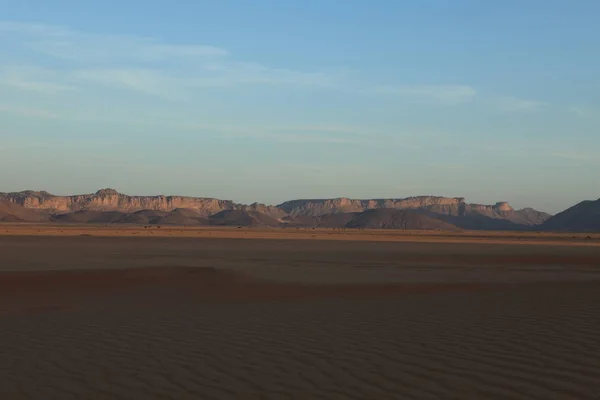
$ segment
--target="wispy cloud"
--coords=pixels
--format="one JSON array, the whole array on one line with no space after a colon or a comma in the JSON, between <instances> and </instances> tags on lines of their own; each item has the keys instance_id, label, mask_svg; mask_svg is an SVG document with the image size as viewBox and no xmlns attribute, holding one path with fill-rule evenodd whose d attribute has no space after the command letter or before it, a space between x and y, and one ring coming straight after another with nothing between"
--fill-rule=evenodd
<instances>
[{"instance_id":1,"label":"wispy cloud","mask_svg":"<svg viewBox=\"0 0 600 400\"><path fill-rule=\"evenodd\" d=\"M134 90L146 94L154 95L170 99L182 99L181 88L178 78L173 78L159 72L147 69L125 68L117 68L113 69L85 69L72 71L70 75L73 79L90 83L105 85Z\"/></svg>"},{"instance_id":2,"label":"wispy cloud","mask_svg":"<svg viewBox=\"0 0 600 400\"><path fill-rule=\"evenodd\" d=\"M87 35L71 32L70 34L58 37L54 40L44 39L29 42L28 45L31 49L44 54L77 62L94 63L102 65L114 62L145 62L185 60L191 63L200 59L208 59L227 55L227 51L216 47L197 45L171 45L148 39L127 36L97 35Z\"/></svg>"},{"instance_id":3,"label":"wispy cloud","mask_svg":"<svg viewBox=\"0 0 600 400\"><path fill-rule=\"evenodd\" d=\"M360 145L369 146L373 141L356 134L348 134L348 132L322 131L317 131L308 129L302 130L297 127L290 128L274 127L269 128L249 129L228 129L223 132L225 136L236 137L243 137L287 143L310 143L333 144L337 144Z\"/></svg>"},{"instance_id":4,"label":"wispy cloud","mask_svg":"<svg viewBox=\"0 0 600 400\"><path fill-rule=\"evenodd\" d=\"M80 80L118 87L173 99L174 93L205 87L223 87L237 85L251 85L288 86L339 89L362 92L366 91L350 79L354 73L344 68L331 71L305 71L268 66L255 62L237 59L225 49L217 46L166 43L157 38L125 35L111 35L89 34L60 26L7 22L0 22L0 30L11 34L11 41L20 43L23 48L37 54L69 61L74 71L73 76L63 76L65 80ZM405 98L412 102L430 102L440 104L456 104L468 101L476 94L475 88L465 85L428 85L408 86L379 86L366 90L379 94L393 95Z\"/></svg>"},{"instance_id":5,"label":"wispy cloud","mask_svg":"<svg viewBox=\"0 0 600 400\"><path fill-rule=\"evenodd\" d=\"M40 68L35 68L23 66L17 67L14 66L10 67L0 67L0 86L26 91L48 94L55 94L55 93L75 90L74 86L55 82L56 78L56 74L48 73L50 72Z\"/></svg>"},{"instance_id":6,"label":"wispy cloud","mask_svg":"<svg viewBox=\"0 0 600 400\"><path fill-rule=\"evenodd\" d=\"M127 89L173 99L175 93L202 87L217 87L237 85L292 85L308 87L332 87L336 78L336 73L301 71L268 66L235 58L224 48L207 45L187 45L167 43L156 38L122 35L110 35L88 34L63 27L0 21L0 32L10 33L11 42L19 44L22 48L35 54L65 60L70 63L70 69L61 69L58 79L76 82L80 80ZM46 89L57 89L65 85L55 83L46 85ZM42 88L42 85L28 84L33 88ZM19 80L21 87L28 86Z\"/></svg>"},{"instance_id":7,"label":"wispy cloud","mask_svg":"<svg viewBox=\"0 0 600 400\"><path fill-rule=\"evenodd\" d=\"M290 85L320 87L335 87L337 80L343 77L344 73L342 70L333 75L322 72L310 72L268 67L260 64L247 62L233 62L228 59L217 62L213 62L204 66L205 72L204 76L196 77L188 80L189 84L196 87L225 86L244 84L275 85Z\"/></svg>"},{"instance_id":8,"label":"wispy cloud","mask_svg":"<svg viewBox=\"0 0 600 400\"><path fill-rule=\"evenodd\" d=\"M497 104L499 108L503 111L516 112L534 112L539 111L548 105L546 102L527 99L523 99L514 97L507 96L505 97L501 97L497 99Z\"/></svg>"},{"instance_id":9,"label":"wispy cloud","mask_svg":"<svg viewBox=\"0 0 600 400\"><path fill-rule=\"evenodd\" d=\"M154 38L124 35L89 34L61 26L25 23L8 21L0 21L0 32L11 34L32 50L52 56L76 61L85 62L101 63L119 61L139 61L148 62L174 58L185 59L208 58L225 56L229 53L224 49L217 47L205 45L188 45L168 44Z\"/></svg>"},{"instance_id":10,"label":"wispy cloud","mask_svg":"<svg viewBox=\"0 0 600 400\"><path fill-rule=\"evenodd\" d=\"M23 107L4 105L0 104L0 113L5 113L19 116L28 117L45 118L52 119L59 118L59 115L53 112L48 110L35 108Z\"/></svg>"},{"instance_id":11,"label":"wispy cloud","mask_svg":"<svg viewBox=\"0 0 600 400\"><path fill-rule=\"evenodd\" d=\"M25 35L38 36L42 35L47 37L50 36L52 37L68 35L71 31L67 28L62 26L31 23L26 23L15 21L0 21L0 31L8 34L13 33L21 35Z\"/></svg>"},{"instance_id":12,"label":"wispy cloud","mask_svg":"<svg viewBox=\"0 0 600 400\"><path fill-rule=\"evenodd\" d=\"M467 169L468 167L464 165L456 164L431 164L430 163L429 168L441 170L460 170Z\"/></svg>"},{"instance_id":13,"label":"wispy cloud","mask_svg":"<svg viewBox=\"0 0 600 400\"><path fill-rule=\"evenodd\" d=\"M358 127L353 126L337 125L307 125L305 126L300 125L296 126L285 126L270 128L285 132L310 132L330 134L359 135L367 135L375 133L372 128Z\"/></svg>"},{"instance_id":14,"label":"wispy cloud","mask_svg":"<svg viewBox=\"0 0 600 400\"><path fill-rule=\"evenodd\" d=\"M260 136L284 143L308 143L339 144L362 145L368 145L368 142L354 138L341 137L337 137L317 135L295 134L285 134L267 133Z\"/></svg>"},{"instance_id":15,"label":"wispy cloud","mask_svg":"<svg viewBox=\"0 0 600 400\"><path fill-rule=\"evenodd\" d=\"M588 117L594 117L600 115L600 114L590 107L585 106L581 105L573 105L568 108L568 111L575 115L579 117L587 118Z\"/></svg>"},{"instance_id":16,"label":"wispy cloud","mask_svg":"<svg viewBox=\"0 0 600 400\"><path fill-rule=\"evenodd\" d=\"M416 85L414 86L377 86L373 88L374 93L378 94L399 96L418 102L431 102L449 105L455 105L467 102L473 99L477 92L473 87L466 85Z\"/></svg>"},{"instance_id":17,"label":"wispy cloud","mask_svg":"<svg viewBox=\"0 0 600 400\"><path fill-rule=\"evenodd\" d=\"M275 87L290 90L300 89L343 91L354 96L367 95L393 99L424 106L453 106L487 99L472 86L465 84L416 85L406 84L377 85L375 77L361 77L359 73L345 68L313 71L278 67L240 59L224 48L207 44L184 44L167 42L157 37L105 34L91 34L61 26L0 21L0 45L5 40L13 47L18 47L24 59L35 60L32 64L57 65L61 67L12 66L9 74L0 74L0 85L20 90L42 93L57 93L78 90L82 92L100 86L121 91L131 91L163 99L190 102L197 98L204 88L253 87ZM530 112L540 110L545 106L545 102L509 97L497 99L498 106L505 111Z\"/></svg>"},{"instance_id":18,"label":"wispy cloud","mask_svg":"<svg viewBox=\"0 0 600 400\"><path fill-rule=\"evenodd\" d=\"M379 137L377 133L372 133L365 131L360 127L356 127L340 125L308 125L304 126L300 125L282 126L265 125L251 126L228 126L224 125L216 126L212 125L190 124L178 125L179 129L208 133L227 138L236 139L244 138L286 143L344 144L351 145L358 145L370 147L375 145Z\"/></svg>"},{"instance_id":19,"label":"wispy cloud","mask_svg":"<svg viewBox=\"0 0 600 400\"><path fill-rule=\"evenodd\" d=\"M553 157L564 159L582 161L600 161L600 156L595 154L591 154L579 152L554 152L550 154Z\"/></svg>"},{"instance_id":20,"label":"wispy cloud","mask_svg":"<svg viewBox=\"0 0 600 400\"><path fill-rule=\"evenodd\" d=\"M248 125L244 124L238 125L209 125L190 123L177 123L173 124L169 122L163 126L171 130L183 130L229 138L233 140L243 138L285 143L302 143L343 144L374 148L389 148L418 150L424 147L415 143L417 138L422 135L417 132L400 134L383 130L378 130L363 126L341 125L334 124L314 125ZM155 121L151 124L156 126Z\"/></svg>"},{"instance_id":21,"label":"wispy cloud","mask_svg":"<svg viewBox=\"0 0 600 400\"><path fill-rule=\"evenodd\" d=\"M4 82L0 82L1 84L24 90L37 92L44 93L54 93L66 91L74 90L74 88L70 86L58 84L59 83L47 82L33 81L19 80L18 79Z\"/></svg>"},{"instance_id":22,"label":"wispy cloud","mask_svg":"<svg viewBox=\"0 0 600 400\"><path fill-rule=\"evenodd\" d=\"M283 173L300 173L303 179L308 179L312 182L321 181L331 186L331 181L337 177L351 177L364 176L366 177L381 173L381 170L372 164L367 164L356 162L327 163L301 162L277 162L277 164L269 163L261 163L255 164L249 167L252 173L260 173L261 177L271 174L275 171L278 177L281 177ZM339 192L332 196L339 196Z\"/></svg>"}]
</instances>

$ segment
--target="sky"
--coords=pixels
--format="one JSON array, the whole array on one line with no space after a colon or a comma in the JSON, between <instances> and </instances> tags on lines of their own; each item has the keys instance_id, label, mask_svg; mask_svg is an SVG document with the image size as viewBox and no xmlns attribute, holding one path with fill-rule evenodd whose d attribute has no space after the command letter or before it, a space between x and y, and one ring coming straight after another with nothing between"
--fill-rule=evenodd
<instances>
[{"instance_id":1,"label":"sky","mask_svg":"<svg viewBox=\"0 0 600 400\"><path fill-rule=\"evenodd\" d=\"M582 200L600 198L600 4L595 0L507 0L503 1L451 0L402 1L398 0L219 0L121 0L117 1L43 0L0 0L0 191L45 190L57 194L89 193L107 187L135 195L176 194L275 204L295 198L396 198L420 195L457 196L476 203L510 202L515 208L532 207L554 214Z\"/></svg>"}]
</instances>

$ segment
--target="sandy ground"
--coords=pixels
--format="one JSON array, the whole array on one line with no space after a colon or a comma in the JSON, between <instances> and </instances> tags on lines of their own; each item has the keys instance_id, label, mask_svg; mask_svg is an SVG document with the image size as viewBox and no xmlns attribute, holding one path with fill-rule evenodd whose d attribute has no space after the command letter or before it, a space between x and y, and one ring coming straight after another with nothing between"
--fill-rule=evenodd
<instances>
[{"instance_id":1,"label":"sandy ground","mask_svg":"<svg viewBox=\"0 0 600 400\"><path fill-rule=\"evenodd\" d=\"M456 235L361 232L280 232L272 230L173 230L141 234L144 228L128 228L127 234L114 233L114 228L0 226L0 359L0 399L488 399L600 399L600 249L594 236L562 235L523 238L517 234L464 234L457 240ZM339 236L320 240L312 235Z\"/></svg>"},{"instance_id":2,"label":"sandy ground","mask_svg":"<svg viewBox=\"0 0 600 400\"><path fill-rule=\"evenodd\" d=\"M348 241L374 241L448 243L468 243L511 244L570 246L600 246L600 233L560 233L542 232L464 231L453 232L441 231L428 231L384 230L305 228L244 228L214 227L148 226L112 224L106 225L78 224L21 224L0 224L0 235L19 236L91 236L114 237L181 237L235 239L319 240Z\"/></svg>"}]
</instances>

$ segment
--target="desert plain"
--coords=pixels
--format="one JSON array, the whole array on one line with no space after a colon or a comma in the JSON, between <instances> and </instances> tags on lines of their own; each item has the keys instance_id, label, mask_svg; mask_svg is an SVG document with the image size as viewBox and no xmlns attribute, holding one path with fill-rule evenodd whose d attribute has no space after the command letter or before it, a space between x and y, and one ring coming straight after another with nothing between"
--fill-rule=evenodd
<instances>
[{"instance_id":1,"label":"desert plain","mask_svg":"<svg viewBox=\"0 0 600 400\"><path fill-rule=\"evenodd\" d=\"M123 226L0 224L0 399L596 399L600 398L600 234L517 232L456 232L308 229L206 228Z\"/></svg>"}]
</instances>

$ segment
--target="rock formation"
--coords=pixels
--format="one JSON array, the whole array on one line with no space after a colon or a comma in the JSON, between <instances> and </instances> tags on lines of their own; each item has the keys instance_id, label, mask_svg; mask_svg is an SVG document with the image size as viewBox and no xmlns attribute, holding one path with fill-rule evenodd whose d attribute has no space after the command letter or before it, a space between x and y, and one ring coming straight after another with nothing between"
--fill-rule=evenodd
<instances>
[{"instance_id":1,"label":"rock formation","mask_svg":"<svg viewBox=\"0 0 600 400\"><path fill-rule=\"evenodd\" d=\"M447 222L415 210L379 209L371 209L358 214L350 221L345 226L349 228L382 229L422 230L437 230L454 231L459 230L459 228Z\"/></svg>"},{"instance_id":2,"label":"rock formation","mask_svg":"<svg viewBox=\"0 0 600 400\"><path fill-rule=\"evenodd\" d=\"M35 214L28 214L30 219L38 220L49 219L59 222L88 223L176 224L185 225L233 225L319 227L365 227L422 226L428 229L452 229L456 227L468 229L524 229L544 223L551 215L528 208L515 211L507 202L499 202L494 205L486 205L466 203L464 198L458 197L421 196L395 199L373 199L361 200L344 198L313 200L294 200L285 202L277 206L270 206L258 203L248 205L212 198L176 196L129 196L112 189L103 189L91 194L64 196L56 196L44 191L27 191L12 193L0 193L0 200ZM400 214L394 211L414 211L419 214ZM374 210L391 210L371 213L363 213ZM3 217L17 221L18 217Z\"/></svg>"},{"instance_id":3,"label":"rock formation","mask_svg":"<svg viewBox=\"0 0 600 400\"><path fill-rule=\"evenodd\" d=\"M48 222L50 217L46 213L40 212L26 208L18 204L5 200L0 197L0 222Z\"/></svg>"},{"instance_id":4,"label":"rock formation","mask_svg":"<svg viewBox=\"0 0 600 400\"><path fill-rule=\"evenodd\" d=\"M328 199L318 200L291 200L283 203L277 206L292 216L320 216L333 213L354 212L361 212L372 209L424 209L435 208L441 212L457 212L459 206L465 203L463 198L451 198L432 196L421 196L401 199L382 199L360 200L345 198Z\"/></svg>"},{"instance_id":5,"label":"rock formation","mask_svg":"<svg viewBox=\"0 0 600 400\"><path fill-rule=\"evenodd\" d=\"M546 221L541 227L542 230L555 231L579 231L600 232L600 199L593 201L583 201L554 216Z\"/></svg>"},{"instance_id":6,"label":"rock formation","mask_svg":"<svg viewBox=\"0 0 600 400\"><path fill-rule=\"evenodd\" d=\"M530 208L515 211L507 202L499 202L494 205L467 204L464 198L451 198L432 196L421 196L398 199L356 200L345 198L317 200L295 200L282 203L278 207L293 217L304 216L321 216L334 213L359 212L375 209L419 210L426 211L434 215L463 218L471 220L476 219L483 221L490 219L505 220L513 224L531 226L540 224L550 217L550 214L539 212ZM456 218L450 218L452 223L457 223Z\"/></svg>"},{"instance_id":7,"label":"rock formation","mask_svg":"<svg viewBox=\"0 0 600 400\"><path fill-rule=\"evenodd\" d=\"M40 192L30 191L11 193L0 193L0 199L4 199L31 209L44 210L53 214L70 213L80 211L117 211L125 213L131 213L143 210L170 212L177 209L188 209L195 210L199 215L206 216L212 215L224 210L239 210L258 211L269 214L284 215L278 208L256 203L249 206L235 203L231 201L211 198L188 197L182 196L132 196L121 194L113 189L102 189L93 194L65 196L56 196L44 191Z\"/></svg>"}]
</instances>

